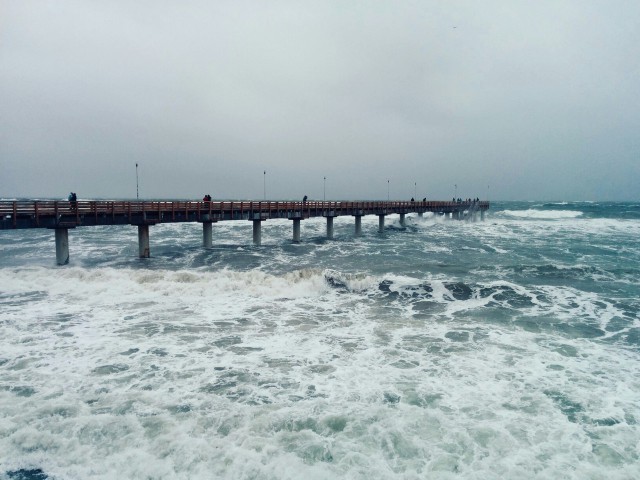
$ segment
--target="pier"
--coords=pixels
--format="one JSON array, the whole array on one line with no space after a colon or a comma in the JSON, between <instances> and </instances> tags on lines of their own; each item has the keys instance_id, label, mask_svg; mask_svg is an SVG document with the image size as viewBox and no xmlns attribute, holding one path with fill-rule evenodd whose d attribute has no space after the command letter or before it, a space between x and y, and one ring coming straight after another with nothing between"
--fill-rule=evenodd
<instances>
[{"instance_id":1,"label":"pier","mask_svg":"<svg viewBox=\"0 0 640 480\"><path fill-rule=\"evenodd\" d=\"M280 201L81 201L74 202L65 201L24 200L20 201L0 201L0 230L43 228L55 230L56 260L60 266L69 262L69 249L68 230L79 227L114 225L129 225L138 227L139 257L150 258L150 238L149 227L157 224L193 222L202 223L204 248L212 248L212 224L221 221L251 221L253 225L253 243L260 246L262 223L271 219L290 219L293 226L293 242L301 242L301 220L317 217L326 217L326 238L333 239L333 218L341 216L352 216L355 220L354 236L362 235L361 218L366 215L377 215L379 219L379 232L383 233L386 215L399 214L401 226L405 226L405 214L416 213L421 217L428 212L451 219L475 221L479 217L482 221L489 206L488 201L308 201L302 202Z\"/></svg>"}]
</instances>

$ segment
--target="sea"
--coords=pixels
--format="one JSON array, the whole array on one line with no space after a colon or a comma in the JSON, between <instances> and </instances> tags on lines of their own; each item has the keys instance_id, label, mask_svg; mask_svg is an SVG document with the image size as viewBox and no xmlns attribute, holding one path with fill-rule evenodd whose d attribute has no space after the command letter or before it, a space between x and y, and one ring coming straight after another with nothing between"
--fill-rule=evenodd
<instances>
[{"instance_id":1,"label":"sea","mask_svg":"<svg viewBox=\"0 0 640 480\"><path fill-rule=\"evenodd\" d=\"M150 227L151 259L138 259L137 229L132 226L80 227L69 231L70 264L56 267L54 234L46 229L0 231L0 480L146 479L640 479L640 203L566 202L492 202L484 221L461 221L409 214L403 227L397 215L388 215L383 233L379 233L376 215L362 218L362 237L355 237L353 217L336 217L334 240L327 240L324 218L303 220L300 244L292 244L292 222L272 219L262 224L262 246L252 246L252 222L230 221L213 224L213 249L203 249L200 223L166 224Z\"/></svg>"}]
</instances>

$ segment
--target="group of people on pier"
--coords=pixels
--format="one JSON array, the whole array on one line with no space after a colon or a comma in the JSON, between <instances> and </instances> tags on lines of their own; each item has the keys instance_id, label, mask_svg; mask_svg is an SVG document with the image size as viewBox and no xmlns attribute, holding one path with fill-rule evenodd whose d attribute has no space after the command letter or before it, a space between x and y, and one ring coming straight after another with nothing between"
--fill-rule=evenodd
<instances>
[{"instance_id":1,"label":"group of people on pier","mask_svg":"<svg viewBox=\"0 0 640 480\"><path fill-rule=\"evenodd\" d=\"M453 202L460 203L466 202L467 203L476 203L480 201L479 197L474 199L469 198L465 200L460 198L456 199L455 196L452 200ZM71 192L68 196L68 201L74 206L77 202L77 196L75 192ZM202 200L204 202L211 202L212 198L210 194L205 194ZM307 202L308 198L306 194L303 198L303 202ZM423 203L426 203L427 200L425 196L422 200ZM412 197L410 201L415 203L415 199Z\"/></svg>"}]
</instances>

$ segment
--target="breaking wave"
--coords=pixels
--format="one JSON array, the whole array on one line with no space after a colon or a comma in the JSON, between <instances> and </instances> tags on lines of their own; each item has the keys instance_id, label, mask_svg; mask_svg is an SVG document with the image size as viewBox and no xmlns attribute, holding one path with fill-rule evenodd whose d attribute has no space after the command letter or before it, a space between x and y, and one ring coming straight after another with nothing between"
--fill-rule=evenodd
<instances>
[{"instance_id":1,"label":"breaking wave","mask_svg":"<svg viewBox=\"0 0 640 480\"><path fill-rule=\"evenodd\" d=\"M504 210L495 214L497 215L507 217L518 218L545 219L554 220L557 219L565 219L576 218L582 216L584 212L569 210L544 210L528 209L526 210Z\"/></svg>"}]
</instances>

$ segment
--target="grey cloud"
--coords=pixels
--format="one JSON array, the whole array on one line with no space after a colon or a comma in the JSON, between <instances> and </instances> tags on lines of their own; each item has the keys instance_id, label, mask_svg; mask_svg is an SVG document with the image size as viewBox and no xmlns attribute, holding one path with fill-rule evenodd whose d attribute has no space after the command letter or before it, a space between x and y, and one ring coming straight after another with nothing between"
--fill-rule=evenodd
<instances>
[{"instance_id":1,"label":"grey cloud","mask_svg":"<svg viewBox=\"0 0 640 480\"><path fill-rule=\"evenodd\" d=\"M462 196L489 196L505 199L636 199L638 190L630 178L640 178L638 156L640 35L637 29L640 6L633 2L471 2L94 2L64 0L56 2L6 1L0 36L0 196L63 196L72 189L84 197L135 197L135 162L139 162L142 196L200 198L204 191L223 198L262 198L263 171L267 169L267 192L273 198L321 197L324 175L329 198L386 198L388 178L392 198L410 198L417 182L419 197L450 198L456 183Z\"/></svg>"}]
</instances>

